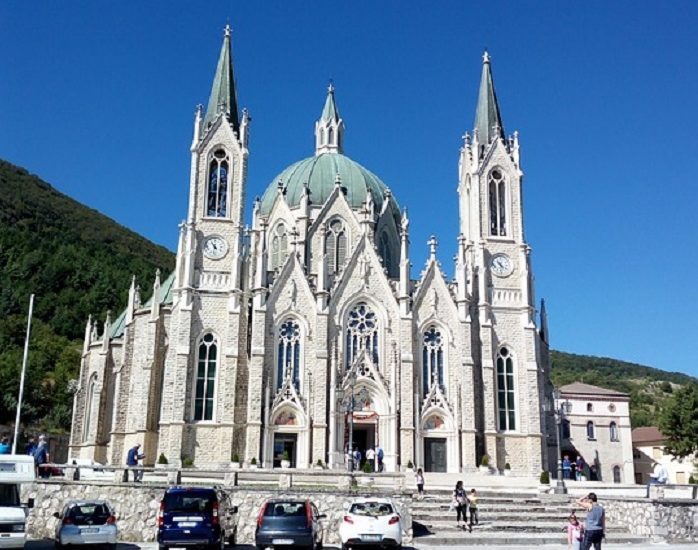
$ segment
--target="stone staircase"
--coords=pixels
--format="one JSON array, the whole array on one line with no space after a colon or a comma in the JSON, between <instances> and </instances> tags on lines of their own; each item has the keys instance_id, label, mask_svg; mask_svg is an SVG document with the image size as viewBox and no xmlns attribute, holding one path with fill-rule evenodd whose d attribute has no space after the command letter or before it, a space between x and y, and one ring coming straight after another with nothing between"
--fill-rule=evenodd
<instances>
[{"instance_id":1,"label":"stone staircase","mask_svg":"<svg viewBox=\"0 0 698 550\"><path fill-rule=\"evenodd\" d=\"M513 490L501 487L477 488L479 499L479 525L473 526L472 532L457 528L455 513L449 511L451 489L439 488L430 490L424 500L414 500L412 507L414 546L421 547L467 545L489 545L494 546L523 544L530 545L552 544L567 545L566 535L563 531L570 513L574 510L579 520L584 522L585 512L573 507L571 496L539 494L536 490L519 487ZM647 539L610 525L606 533L607 541L615 543L646 543Z\"/></svg>"}]
</instances>

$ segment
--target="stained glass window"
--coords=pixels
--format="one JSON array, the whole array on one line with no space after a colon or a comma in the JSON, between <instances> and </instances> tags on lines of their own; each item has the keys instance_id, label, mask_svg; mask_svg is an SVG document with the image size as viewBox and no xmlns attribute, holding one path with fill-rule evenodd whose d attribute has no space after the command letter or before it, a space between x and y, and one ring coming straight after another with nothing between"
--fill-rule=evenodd
<instances>
[{"instance_id":1,"label":"stained glass window","mask_svg":"<svg viewBox=\"0 0 698 550\"><path fill-rule=\"evenodd\" d=\"M507 348L503 347L499 352L496 363L497 375L498 422L500 431L516 430L516 401L514 371L514 363L511 354Z\"/></svg>"},{"instance_id":2,"label":"stained glass window","mask_svg":"<svg viewBox=\"0 0 698 550\"><path fill-rule=\"evenodd\" d=\"M212 333L208 333L203 336L199 345L198 361L196 381L196 389L194 409L194 420L212 420L213 416L215 392L216 371L217 363L217 347L215 338Z\"/></svg>"},{"instance_id":3,"label":"stained glass window","mask_svg":"<svg viewBox=\"0 0 698 550\"><path fill-rule=\"evenodd\" d=\"M209 166L209 174L206 215L212 217L223 217L227 216L228 185L229 183L229 159L227 154L222 149L218 149L214 154Z\"/></svg>"},{"instance_id":4,"label":"stained glass window","mask_svg":"<svg viewBox=\"0 0 698 550\"><path fill-rule=\"evenodd\" d=\"M276 389L280 388L287 375L291 376L294 383L299 390L300 380L300 363L301 341L301 331L298 322L293 319L288 319L279 327L278 340L277 367L276 380Z\"/></svg>"},{"instance_id":5,"label":"stained glass window","mask_svg":"<svg viewBox=\"0 0 698 550\"><path fill-rule=\"evenodd\" d=\"M436 327L432 326L424 333L423 338L422 373L423 391L424 395L428 393L433 385L437 384L445 391L444 381L443 352L443 337Z\"/></svg>"},{"instance_id":6,"label":"stained glass window","mask_svg":"<svg viewBox=\"0 0 698 550\"><path fill-rule=\"evenodd\" d=\"M354 359L360 351L365 349L372 358L375 364L379 365L378 319L376 315L365 302L361 302L351 310L348 317L346 333L346 369L350 368Z\"/></svg>"}]
</instances>

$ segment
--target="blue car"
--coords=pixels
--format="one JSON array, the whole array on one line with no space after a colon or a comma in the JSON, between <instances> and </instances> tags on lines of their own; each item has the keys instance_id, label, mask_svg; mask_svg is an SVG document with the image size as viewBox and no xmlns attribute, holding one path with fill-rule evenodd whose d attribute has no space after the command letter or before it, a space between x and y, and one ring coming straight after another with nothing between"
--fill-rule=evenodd
<instances>
[{"instance_id":1,"label":"blue car","mask_svg":"<svg viewBox=\"0 0 698 550\"><path fill-rule=\"evenodd\" d=\"M326 518L326 514L319 514L316 505L309 501L299 500L273 499L264 503L259 512L255 537L255 544L258 550L285 548L293 547L314 550L322 548L323 538L323 527L320 520Z\"/></svg>"},{"instance_id":2,"label":"blue car","mask_svg":"<svg viewBox=\"0 0 698 550\"><path fill-rule=\"evenodd\" d=\"M231 504L227 494L215 488L197 487L174 487L167 490L161 502L158 517L158 530L157 539L160 550L167 550L174 547L201 547L207 550L223 550L228 542L234 546L237 533L237 524L238 520L237 507Z\"/></svg>"}]
</instances>

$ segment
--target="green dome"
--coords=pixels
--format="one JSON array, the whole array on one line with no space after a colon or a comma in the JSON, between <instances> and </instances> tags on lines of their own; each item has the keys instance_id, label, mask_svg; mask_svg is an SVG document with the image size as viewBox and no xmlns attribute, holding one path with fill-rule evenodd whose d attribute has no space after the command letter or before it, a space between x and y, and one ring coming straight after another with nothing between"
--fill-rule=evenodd
<instances>
[{"instance_id":1,"label":"green dome","mask_svg":"<svg viewBox=\"0 0 698 550\"><path fill-rule=\"evenodd\" d=\"M299 205L305 182L309 187L311 204L322 206L334 189L336 176L339 175L342 187L346 189L346 198L352 208L357 208L364 204L370 191L377 210L381 209L386 196L387 186L374 174L347 156L337 153L323 153L294 163L279 174L268 187L261 199L261 212L264 216L270 213L277 195L279 181L284 185L286 202L292 207Z\"/></svg>"}]
</instances>

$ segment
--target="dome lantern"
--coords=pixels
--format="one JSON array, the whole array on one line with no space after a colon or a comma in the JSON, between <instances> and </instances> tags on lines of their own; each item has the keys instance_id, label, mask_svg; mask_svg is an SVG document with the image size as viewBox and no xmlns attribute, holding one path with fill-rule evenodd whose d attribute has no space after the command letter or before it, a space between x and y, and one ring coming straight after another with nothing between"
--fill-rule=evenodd
<instances>
[{"instance_id":1,"label":"dome lantern","mask_svg":"<svg viewBox=\"0 0 698 550\"><path fill-rule=\"evenodd\" d=\"M315 127L316 155L320 155L324 153L343 153L343 142L344 126L343 121L339 115L334 96L334 87L331 82L328 88L327 97L325 103L320 119L316 122Z\"/></svg>"}]
</instances>

